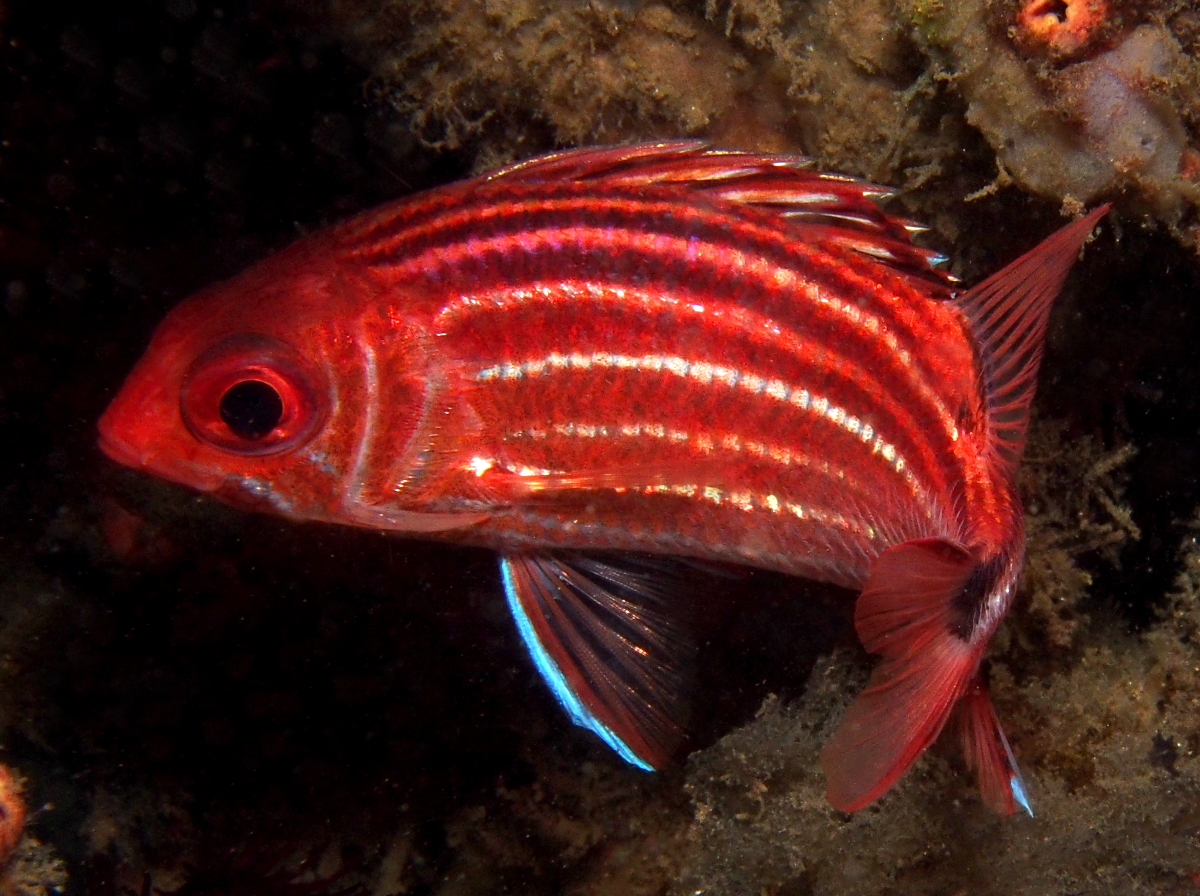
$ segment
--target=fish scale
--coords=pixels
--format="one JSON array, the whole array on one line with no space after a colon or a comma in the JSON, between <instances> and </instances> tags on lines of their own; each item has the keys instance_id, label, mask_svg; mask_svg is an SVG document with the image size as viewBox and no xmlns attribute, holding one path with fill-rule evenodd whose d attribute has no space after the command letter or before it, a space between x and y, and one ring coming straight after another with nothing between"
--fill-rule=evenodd
<instances>
[{"instance_id":1,"label":"fish scale","mask_svg":"<svg viewBox=\"0 0 1200 896\"><path fill-rule=\"evenodd\" d=\"M812 303L817 309L806 316L811 319L800 318L799 325L816 334L816 338L801 341L795 338L794 330L789 334L792 338L791 354L798 360L802 360L804 352L819 350L822 341L830 343L857 337L843 322L820 313L830 302L819 299ZM902 389L913 378L903 376L905 359L913 357L911 352L900 353L895 351L883 352L872 346L859 344L856 348L857 353L864 356L868 363L879 361ZM535 261L525 258L512 264L514 268L519 267L526 272L526 276L535 276L543 270L553 270L567 264L572 264L576 259L557 257L546 257ZM728 285L740 279L726 273L723 283L712 285L707 291L687 296L702 304L710 305L723 299ZM440 275L440 279L451 279L457 284L469 284L472 289L486 290L490 284L473 282L469 272L461 272L452 277ZM515 330L522 333L539 332L543 329L556 330L553 326L543 328L534 320L523 325L500 329L501 333ZM598 277L615 279L620 276L620 271L596 271L593 263L590 273L593 284ZM916 405L916 399L902 394L891 403L900 408L908 408ZM786 303L794 307L802 303L803 290L787 293ZM929 326L911 336L914 345L922 338L933 341ZM889 329L888 335L894 335L895 323L886 319L886 307L879 312L885 321L882 326ZM627 332L622 334L614 328L609 330L607 336L611 339L628 339L632 336ZM926 384L921 383L927 401L937 394ZM504 279L507 273L503 268L492 272L494 276ZM936 463L931 466L931 473L935 476L942 466ZM961 383L964 378L960 373L961 364L953 369ZM938 416L944 420L950 415L938 407ZM827 371L818 371L809 378L814 381ZM562 290L568 301L572 301L570 290ZM488 325L477 321L476 326L481 330ZM869 369L859 362L856 366L861 370ZM477 311L473 317L478 318L482 312ZM930 376L929 372L923 371L925 378ZM617 288L624 286L618 282ZM781 306L785 301L777 301ZM592 329L599 325L591 324ZM914 431L919 427L910 427Z\"/></svg>"},{"instance_id":2,"label":"fish scale","mask_svg":"<svg viewBox=\"0 0 1200 896\"><path fill-rule=\"evenodd\" d=\"M686 739L686 664L696 647L671 615L680 580L670 569L699 560L743 563L859 589L854 624L865 648L883 658L820 755L832 805L851 812L882 796L947 726L955 730L987 804L1006 814L1029 800L979 671L983 652L1013 598L1024 557L1024 534L1015 480L1050 304L1103 208L1067 226L985 282L959 294L931 252L909 242L914 226L876 208L882 188L810 170L797 159L670 143L569 150L400 201L314 235L182 304L168 317L100 423L101 446L113 458L256 511L496 548L506 603L534 665L570 717L640 769L660 768Z\"/></svg>"},{"instance_id":3,"label":"fish scale","mask_svg":"<svg viewBox=\"0 0 1200 896\"><path fill-rule=\"evenodd\" d=\"M848 359L840 352L826 350L814 355L812 344L797 339L793 331L771 339L771 356L762 357L767 354L763 338L756 339L745 355L759 355L757 366L745 372L766 381L775 381L777 377L791 378L803 382L813 382L839 367L848 373L840 379L865 381L862 391L866 392L876 380L869 369ZM590 346L586 337L595 334L601 345L610 345L619 339L622 345L634 344L634 350L625 352L625 356L633 356L671 336L669 332L644 332L633 334L618 320L609 328L601 317L607 308L592 313L582 334L577 330L571 334L576 346ZM538 322L526 320L519 321L493 321L485 325L475 320L468 321L466 326L474 330L474 350L492 353L499 351L486 344L488 340L485 334L494 329L502 333L514 330L525 333L554 328L540 328ZM731 337L727 328L718 325L716 336L722 343L708 350L704 363L723 370L743 370L747 361L738 361L738 345ZM900 413L908 414L907 405L897 400L889 404ZM705 307L705 315L711 318L721 310L708 303ZM723 388L723 383L708 384L704 388L713 393ZM814 366L809 357L817 362L815 372L810 372ZM560 354L587 354L565 351ZM471 334L464 334L465 338L472 338ZM681 350L677 357L685 357Z\"/></svg>"},{"instance_id":4,"label":"fish scale","mask_svg":"<svg viewBox=\"0 0 1200 896\"><path fill-rule=\"evenodd\" d=\"M839 353L825 352L816 365L805 357L808 343L794 332L785 333L774 357L758 358L754 366L734 366L720 360L731 354L723 332L703 346L690 338L691 360L667 350L641 355L648 345L672 346L672 320L651 332L631 333L630 319L637 319L638 295L623 289L634 310L609 323L597 314L588 315L587 333L571 332L569 342L560 341L564 328L524 315L519 321L487 319L477 312L446 332L451 339L470 329L468 354L479 354L499 362L484 369L484 385L500 392L496 397L483 388L475 402L489 402L489 419L546 419L552 407L559 423L574 421L580 413L592 415L590 422L603 423L590 393L579 394L585 380L612 381L622 414L643 397L661 409L674 408L674 415L657 419L662 426L686 432L695 429L697 421L720 419L736 413L744 434L760 441L769 429L785 449L797 451L823 438L823 453L844 470L856 466L878 467L875 487L894 492L912 489L908 482L881 484L886 474L897 476L895 443L906 445L910 454L937 457L936 450L911 437L922 432L907 405L894 401L872 406L867 390L846 388L865 374L862 366L851 361L858 329L847 330ZM534 342L533 360L498 360L507 349L505 333L525 333L520 356L528 359ZM543 466L555 453L553 438L537 444L543 459L518 461L533 467ZM590 466L610 464L607 444L599 446ZM687 367L707 370L707 376L688 376ZM709 295L705 308L721 305L719 300ZM769 462L770 457L751 459L754 467ZM930 466L942 476L945 460ZM921 492L933 492L941 483L940 478ZM726 478L739 479L751 473L740 471ZM553 314L553 298L541 305ZM919 515L927 519L931 511L922 506ZM538 405L532 412L523 405L529 401ZM578 301L572 306L576 315L582 314ZM863 439L864 424L873 435ZM607 346L605 351L588 351L599 345ZM844 411L835 417L828 408ZM789 371L782 360L793 361Z\"/></svg>"}]
</instances>

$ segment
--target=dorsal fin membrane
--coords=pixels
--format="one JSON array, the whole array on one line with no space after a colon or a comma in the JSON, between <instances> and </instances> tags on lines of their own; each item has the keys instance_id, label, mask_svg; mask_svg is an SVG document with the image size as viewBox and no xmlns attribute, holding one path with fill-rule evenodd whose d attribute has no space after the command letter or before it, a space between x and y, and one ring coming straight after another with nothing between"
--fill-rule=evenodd
<instances>
[{"instance_id":1,"label":"dorsal fin membrane","mask_svg":"<svg viewBox=\"0 0 1200 896\"><path fill-rule=\"evenodd\" d=\"M677 141L575 149L530 159L482 177L483 183L514 182L596 181L612 187L675 187L750 207L783 218L798 241L839 245L877 260L908 277L915 276L945 288L950 278L936 267L943 257L912 244L911 233L920 229L903 219L886 214L874 202L893 193L890 189L847 176L813 171L808 160L801 157L714 149L699 141Z\"/></svg>"},{"instance_id":2,"label":"dorsal fin membrane","mask_svg":"<svg viewBox=\"0 0 1200 896\"><path fill-rule=\"evenodd\" d=\"M995 451L1013 469L1022 454L1031 402L1034 395L1049 312L1080 249L1097 222L1111 209L1108 203L1060 229L1025 254L957 299L969 320L981 345Z\"/></svg>"},{"instance_id":3,"label":"dorsal fin membrane","mask_svg":"<svg viewBox=\"0 0 1200 896\"><path fill-rule=\"evenodd\" d=\"M520 161L483 175L479 180L489 182L513 180L543 182L594 178L651 163L662 163L672 159L688 157L704 151L707 145L701 141L681 140L621 145L606 145L558 151Z\"/></svg>"}]
</instances>

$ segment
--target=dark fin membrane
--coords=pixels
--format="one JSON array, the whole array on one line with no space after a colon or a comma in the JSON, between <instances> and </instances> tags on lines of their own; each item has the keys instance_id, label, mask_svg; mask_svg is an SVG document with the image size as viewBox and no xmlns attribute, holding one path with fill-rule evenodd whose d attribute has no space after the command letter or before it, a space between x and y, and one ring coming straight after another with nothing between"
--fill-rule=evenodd
<instances>
[{"instance_id":1,"label":"dark fin membrane","mask_svg":"<svg viewBox=\"0 0 1200 896\"><path fill-rule=\"evenodd\" d=\"M1025 254L957 299L969 320L981 345L995 451L1014 470L1023 450L1030 406L1034 395L1049 313L1069 270L1094 226L1111 208L1106 204L1059 230Z\"/></svg>"},{"instance_id":2,"label":"dark fin membrane","mask_svg":"<svg viewBox=\"0 0 1200 896\"><path fill-rule=\"evenodd\" d=\"M920 539L889 548L878 558L856 606L855 624L865 649L884 656L867 685L847 710L841 724L821 752L821 762L827 777L827 798L835 808L848 812L862 808L883 795L940 733L979 662L980 650L953 631L961 622L959 600L977 565L969 550L944 539Z\"/></svg>"},{"instance_id":3,"label":"dark fin membrane","mask_svg":"<svg viewBox=\"0 0 1200 896\"><path fill-rule=\"evenodd\" d=\"M520 162L483 177L482 182L588 180L614 187L670 186L720 199L786 218L798 241L839 245L881 262L905 276L949 292L950 278L937 268L945 257L912 244L911 235L920 229L916 224L883 212L874 202L892 195L892 189L851 177L812 170L809 160L800 157L714 149L699 140L594 147L564 151Z\"/></svg>"},{"instance_id":4,"label":"dark fin membrane","mask_svg":"<svg viewBox=\"0 0 1200 896\"><path fill-rule=\"evenodd\" d=\"M953 717L967 765L976 775L980 792L985 803L1001 815L1011 814L1019 804L1031 817L1034 815L1020 771L1000 724L986 687L977 674L969 684L966 692L958 703Z\"/></svg>"},{"instance_id":5,"label":"dark fin membrane","mask_svg":"<svg viewBox=\"0 0 1200 896\"><path fill-rule=\"evenodd\" d=\"M652 558L602 559L578 554L550 556L531 553L503 554L500 563L507 600L519 632L540 674L575 724L593 731L625 760L646 771L662 768L685 739L683 718L685 671L693 653L692 640L672 612L674 585L682 580L671 560Z\"/></svg>"}]
</instances>

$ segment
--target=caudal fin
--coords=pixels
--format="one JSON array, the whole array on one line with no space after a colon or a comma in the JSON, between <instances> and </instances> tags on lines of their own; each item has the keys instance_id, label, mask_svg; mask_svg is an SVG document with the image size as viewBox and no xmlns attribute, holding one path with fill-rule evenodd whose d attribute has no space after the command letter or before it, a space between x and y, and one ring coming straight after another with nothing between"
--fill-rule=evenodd
<instances>
[{"instance_id":1,"label":"caudal fin","mask_svg":"<svg viewBox=\"0 0 1200 896\"><path fill-rule=\"evenodd\" d=\"M985 800L1000 812L1011 813L1015 802L1029 809L1020 776L983 685L973 682L984 645L975 631L979 613L1004 566L996 558L982 563L961 545L942 539L921 539L894 546L878 558L856 607L855 625L866 650L884 656L864 691L855 699L821 756L830 804L845 811L857 810L881 796L938 736L961 698L958 723L968 762L977 773ZM1108 208L1107 204L1056 232L1032 250L957 299L979 340L991 426L991 444L1000 462L1014 468L1022 452L1049 311L1083 242Z\"/></svg>"},{"instance_id":2,"label":"caudal fin","mask_svg":"<svg viewBox=\"0 0 1200 896\"><path fill-rule=\"evenodd\" d=\"M855 625L866 650L884 656L864 690L848 708L839 728L821 751L821 763L827 778L827 798L836 809L849 812L862 808L883 795L938 736L977 668L981 651L961 636L964 596L975 590L978 563L968 550L945 539L921 539L895 546L881 554L856 605Z\"/></svg>"}]
</instances>

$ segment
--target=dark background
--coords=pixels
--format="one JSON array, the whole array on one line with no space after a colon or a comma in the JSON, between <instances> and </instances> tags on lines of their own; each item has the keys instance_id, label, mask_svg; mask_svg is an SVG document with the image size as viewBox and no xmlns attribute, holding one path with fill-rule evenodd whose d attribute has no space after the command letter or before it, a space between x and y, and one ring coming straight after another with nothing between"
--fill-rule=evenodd
<instances>
[{"instance_id":1,"label":"dark background","mask_svg":"<svg viewBox=\"0 0 1200 896\"><path fill-rule=\"evenodd\" d=\"M73 892L117 893L142 886L147 870L186 860L216 891L223 881L246 881L244 892L267 892L271 871L283 853L348 842L348 865L375 859L398 817L413 830L428 892L452 859L445 821L464 804L494 801L498 782L517 788L537 777L543 750L571 761L612 762L587 736L569 730L520 651L499 597L492 558L484 553L421 545L375 535L250 518L115 467L95 448L94 423L167 309L193 289L235 272L302 233L387 199L463 175L472 154L432 156L371 98L368 73L347 57L324 20L277 3L179 1L96 3L9 3L0 31L0 282L0 587L6 756L29 780L33 828L70 862ZM1175 572L1180 525L1198 503L1197 263L1162 233L1144 233L1127 217L1118 253L1109 230L1088 262L1088 282L1106 284L1093 296L1078 296L1057 317L1038 402L1042 412L1108 444L1137 444L1128 494L1144 538L1124 548L1120 569L1102 568L1093 601L1119 610L1130 627L1145 625ZM771 575L725 581L697 623L710 634L699 677L698 742L705 743L750 714L766 691L797 692L817 650L846 636L846 600ZM677 771L632 785L678 793ZM116 835L97 841L100 820L114 821ZM543 888L556 886L549 862Z\"/></svg>"}]
</instances>

